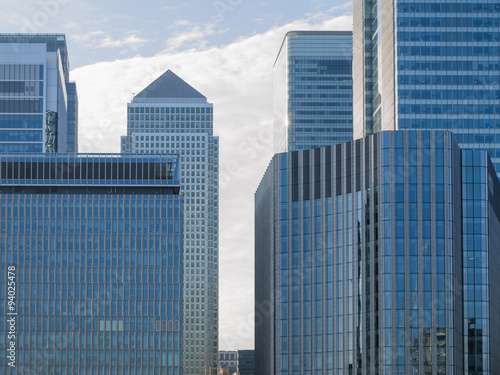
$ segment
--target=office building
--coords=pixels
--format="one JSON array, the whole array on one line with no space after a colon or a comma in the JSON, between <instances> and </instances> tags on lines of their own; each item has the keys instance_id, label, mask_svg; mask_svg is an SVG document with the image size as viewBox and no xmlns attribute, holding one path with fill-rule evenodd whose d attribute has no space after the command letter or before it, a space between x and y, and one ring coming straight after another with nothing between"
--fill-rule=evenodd
<instances>
[{"instance_id":1,"label":"office building","mask_svg":"<svg viewBox=\"0 0 500 375\"><path fill-rule=\"evenodd\" d=\"M352 140L352 32L326 31L293 31L286 34L274 65L273 73L274 139L274 152L282 152L326 146Z\"/></svg>"},{"instance_id":2,"label":"office building","mask_svg":"<svg viewBox=\"0 0 500 375\"><path fill-rule=\"evenodd\" d=\"M179 159L177 155L103 155L37 153L31 154L0 155L0 247L0 309L4 312L0 317L0 366L6 373L47 374L182 374L183 306L183 198L180 194ZM11 346L15 347L13 359L8 356ZM9 373L9 362L14 362L15 368ZM6 288L12 281L15 289Z\"/></svg>"},{"instance_id":3,"label":"office building","mask_svg":"<svg viewBox=\"0 0 500 375\"><path fill-rule=\"evenodd\" d=\"M238 375L254 375L255 373L254 354L254 350L238 350Z\"/></svg>"},{"instance_id":4,"label":"office building","mask_svg":"<svg viewBox=\"0 0 500 375\"><path fill-rule=\"evenodd\" d=\"M238 360L238 351L219 351L218 356L219 365L218 367L220 372L231 375L237 372L238 364L237 360Z\"/></svg>"},{"instance_id":5,"label":"office building","mask_svg":"<svg viewBox=\"0 0 500 375\"><path fill-rule=\"evenodd\" d=\"M385 130L422 129L441 129L453 131L460 146L464 148L479 148L488 150L496 169L500 174L500 23L498 16L500 9L498 3L474 1L434 1L424 0L416 2L369 0L354 0L353 40L354 44L353 68L354 120L354 139Z\"/></svg>"},{"instance_id":6,"label":"office building","mask_svg":"<svg viewBox=\"0 0 500 375\"><path fill-rule=\"evenodd\" d=\"M77 90L75 82L68 82L66 85L68 102L67 100L67 153L78 153L78 97Z\"/></svg>"},{"instance_id":7,"label":"office building","mask_svg":"<svg viewBox=\"0 0 500 375\"><path fill-rule=\"evenodd\" d=\"M122 137L122 152L141 153L161 153L167 150L180 155L180 179L184 200L185 236L184 257L184 373L197 375L211 372L215 373L217 369L218 335L218 137L213 136L213 105L201 94L172 72L168 70L133 98L132 102L128 104L127 136Z\"/></svg>"},{"instance_id":8,"label":"office building","mask_svg":"<svg viewBox=\"0 0 500 375\"><path fill-rule=\"evenodd\" d=\"M78 122L76 84L69 81L69 62L65 35L61 34L0 34L0 152L77 152L77 126Z\"/></svg>"},{"instance_id":9,"label":"office building","mask_svg":"<svg viewBox=\"0 0 500 375\"><path fill-rule=\"evenodd\" d=\"M496 374L500 373L499 339L500 335L500 302L498 266L500 261L500 184L486 150L461 150L450 131L397 131L378 133L355 141L328 147L279 154L274 156L257 190L255 200L255 313L256 317L255 358L256 374Z\"/></svg>"}]
</instances>

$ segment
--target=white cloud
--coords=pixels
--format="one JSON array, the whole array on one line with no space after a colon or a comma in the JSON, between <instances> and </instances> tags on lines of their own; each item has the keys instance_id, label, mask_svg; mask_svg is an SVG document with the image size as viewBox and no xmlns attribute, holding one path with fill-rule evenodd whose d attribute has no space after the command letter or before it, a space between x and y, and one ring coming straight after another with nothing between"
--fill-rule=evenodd
<instances>
[{"instance_id":1,"label":"white cloud","mask_svg":"<svg viewBox=\"0 0 500 375\"><path fill-rule=\"evenodd\" d=\"M167 39L166 44L166 50L162 53L180 51L181 49L185 50L189 48L194 48L198 50L206 48L208 44L207 37L216 34L220 34L225 32L225 30L217 30L217 23L210 23L202 25L194 24L184 20L181 20L174 23L172 26L177 28L184 27L189 27L188 31L185 29L176 33L176 35Z\"/></svg>"},{"instance_id":2,"label":"white cloud","mask_svg":"<svg viewBox=\"0 0 500 375\"><path fill-rule=\"evenodd\" d=\"M100 36L104 34L105 33L101 30L97 30L92 32L83 34L72 34L71 37L73 40L81 42L84 42L96 37L96 36Z\"/></svg>"},{"instance_id":3,"label":"white cloud","mask_svg":"<svg viewBox=\"0 0 500 375\"><path fill-rule=\"evenodd\" d=\"M121 47L125 46L134 48L139 46L148 42L148 40L139 37L134 34L120 39L113 39L108 36L101 41L98 46L100 48L112 48Z\"/></svg>"},{"instance_id":4,"label":"white cloud","mask_svg":"<svg viewBox=\"0 0 500 375\"><path fill-rule=\"evenodd\" d=\"M207 97L214 104L215 132L220 138L220 185L220 349L238 349L253 348L253 195L272 156L272 140L269 136L272 123L272 67L284 35L287 31L312 29L335 30L351 30L353 20L348 16L341 16L312 25L305 21L299 21L252 36L223 47L179 52L166 51L150 58L137 57L131 59L95 64L79 68L72 72L72 78L77 81L80 104L80 152L119 152L120 135L126 135L126 104L131 98L166 70L170 69ZM183 39L178 40L178 46L195 37L196 32L192 31ZM203 31L198 29L198 36L202 37Z\"/></svg>"},{"instance_id":5,"label":"white cloud","mask_svg":"<svg viewBox=\"0 0 500 375\"><path fill-rule=\"evenodd\" d=\"M170 26L173 27L186 26L190 26L194 24L187 20L177 20Z\"/></svg>"}]
</instances>

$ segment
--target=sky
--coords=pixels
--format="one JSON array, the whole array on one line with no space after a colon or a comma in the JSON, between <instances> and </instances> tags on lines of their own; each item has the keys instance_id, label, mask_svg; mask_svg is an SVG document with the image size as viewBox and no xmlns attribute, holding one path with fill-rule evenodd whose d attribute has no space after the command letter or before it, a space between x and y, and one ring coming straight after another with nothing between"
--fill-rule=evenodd
<instances>
[{"instance_id":1,"label":"sky","mask_svg":"<svg viewBox=\"0 0 500 375\"><path fill-rule=\"evenodd\" d=\"M220 137L220 299L219 304L220 350L252 349L254 345L254 269L254 193L271 159L273 144L272 77L273 65L285 33L292 30L352 30L352 1L336 0L288 0L264 1L236 0L150 1L114 0L2 0L2 15L1 32L16 33L66 33L71 67L70 79L76 81L79 99L79 152L120 152L120 135L126 135L126 102L169 68L214 103L214 134Z\"/></svg>"}]
</instances>

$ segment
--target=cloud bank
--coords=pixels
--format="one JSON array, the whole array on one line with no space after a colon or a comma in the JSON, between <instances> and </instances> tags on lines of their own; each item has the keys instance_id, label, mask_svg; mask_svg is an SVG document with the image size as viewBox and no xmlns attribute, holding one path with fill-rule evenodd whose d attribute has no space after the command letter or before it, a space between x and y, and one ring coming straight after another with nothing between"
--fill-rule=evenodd
<instances>
[{"instance_id":1,"label":"cloud bank","mask_svg":"<svg viewBox=\"0 0 500 375\"><path fill-rule=\"evenodd\" d=\"M318 22L317 18L294 22L235 42L226 46L179 52L165 51L153 57L146 58L142 57L95 64L82 67L71 72L71 78L77 81L79 100L79 152L119 152L120 136L126 134L126 104L140 91L169 68L203 94L214 104L214 132L220 139L220 350L253 348L253 298L254 294L253 265L253 201L254 193L272 156L272 67L285 33L291 30L352 30L352 17L345 10L346 15ZM181 44L195 35L191 34L177 40Z\"/></svg>"}]
</instances>

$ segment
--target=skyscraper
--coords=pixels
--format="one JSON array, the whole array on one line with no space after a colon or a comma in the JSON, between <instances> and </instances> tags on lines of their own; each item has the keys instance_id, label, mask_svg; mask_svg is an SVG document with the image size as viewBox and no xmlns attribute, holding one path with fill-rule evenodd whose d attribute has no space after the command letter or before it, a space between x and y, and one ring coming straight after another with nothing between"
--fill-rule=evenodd
<instances>
[{"instance_id":1,"label":"skyscraper","mask_svg":"<svg viewBox=\"0 0 500 375\"><path fill-rule=\"evenodd\" d=\"M78 97L77 90L75 82L70 82L66 83L67 95L67 153L78 153Z\"/></svg>"},{"instance_id":2,"label":"skyscraper","mask_svg":"<svg viewBox=\"0 0 500 375\"><path fill-rule=\"evenodd\" d=\"M462 147L488 149L496 170L500 174L500 22L498 17L500 4L492 2L475 1L433 1L425 0L418 2L367 0L355 0L354 5L353 57L354 81L354 139L383 130L420 129L447 129L453 131L457 140Z\"/></svg>"},{"instance_id":3,"label":"skyscraper","mask_svg":"<svg viewBox=\"0 0 500 375\"><path fill-rule=\"evenodd\" d=\"M500 332L500 301L498 265L500 261L500 184L486 150L461 150L450 132L436 131L380 132L356 141L328 147L279 154L274 156L256 193L255 212L255 300L256 312L255 363L257 375L274 374L500 374L499 336Z\"/></svg>"},{"instance_id":4,"label":"skyscraper","mask_svg":"<svg viewBox=\"0 0 500 375\"><path fill-rule=\"evenodd\" d=\"M255 350L238 350L238 374L241 375L253 375L255 374L254 351Z\"/></svg>"},{"instance_id":5,"label":"skyscraper","mask_svg":"<svg viewBox=\"0 0 500 375\"><path fill-rule=\"evenodd\" d=\"M180 154L181 185L184 198L184 231L185 235L184 252L184 373L197 375L217 371L218 335L218 137L213 136L213 105L201 94L171 71L168 70L133 98L132 102L128 104L127 136L122 137L122 152L141 153L161 153L165 150Z\"/></svg>"},{"instance_id":6,"label":"skyscraper","mask_svg":"<svg viewBox=\"0 0 500 375\"><path fill-rule=\"evenodd\" d=\"M238 371L238 351L219 351L218 356L218 368L224 373L233 375L232 374Z\"/></svg>"},{"instance_id":7,"label":"skyscraper","mask_svg":"<svg viewBox=\"0 0 500 375\"><path fill-rule=\"evenodd\" d=\"M352 33L336 31L293 31L286 34L274 65L273 73L274 97L274 152L281 152L325 146L352 140Z\"/></svg>"},{"instance_id":8,"label":"skyscraper","mask_svg":"<svg viewBox=\"0 0 500 375\"><path fill-rule=\"evenodd\" d=\"M0 129L0 152L77 152L77 105L76 84L69 81L69 62L65 36L61 34L0 34ZM68 107L68 91L72 97Z\"/></svg>"},{"instance_id":9,"label":"skyscraper","mask_svg":"<svg viewBox=\"0 0 500 375\"><path fill-rule=\"evenodd\" d=\"M24 373L29 374L182 374L183 262L183 197L179 193L179 157L175 155L127 155L40 154L0 155L0 295L0 347L4 353L0 358L0 367L4 374Z\"/></svg>"}]
</instances>

